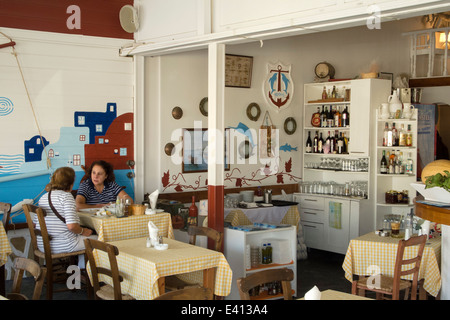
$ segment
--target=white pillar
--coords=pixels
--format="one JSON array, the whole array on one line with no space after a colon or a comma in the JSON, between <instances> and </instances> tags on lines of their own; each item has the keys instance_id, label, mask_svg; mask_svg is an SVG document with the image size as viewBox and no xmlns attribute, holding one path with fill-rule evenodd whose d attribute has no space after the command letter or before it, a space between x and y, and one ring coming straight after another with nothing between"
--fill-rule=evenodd
<instances>
[{"instance_id":1,"label":"white pillar","mask_svg":"<svg viewBox=\"0 0 450 320\"><path fill-rule=\"evenodd\" d=\"M442 224L441 253L441 292L440 296L441 300L450 300L450 226Z\"/></svg>"}]
</instances>

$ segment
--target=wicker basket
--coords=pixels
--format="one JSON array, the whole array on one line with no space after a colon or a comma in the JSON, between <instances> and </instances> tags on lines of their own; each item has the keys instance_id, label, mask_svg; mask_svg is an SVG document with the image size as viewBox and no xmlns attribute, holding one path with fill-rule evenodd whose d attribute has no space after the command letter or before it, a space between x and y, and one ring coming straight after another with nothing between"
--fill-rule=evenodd
<instances>
[{"instance_id":1,"label":"wicker basket","mask_svg":"<svg viewBox=\"0 0 450 320\"><path fill-rule=\"evenodd\" d=\"M129 206L128 213L130 215L144 215L146 207L144 206L146 205L138 204L133 204Z\"/></svg>"}]
</instances>

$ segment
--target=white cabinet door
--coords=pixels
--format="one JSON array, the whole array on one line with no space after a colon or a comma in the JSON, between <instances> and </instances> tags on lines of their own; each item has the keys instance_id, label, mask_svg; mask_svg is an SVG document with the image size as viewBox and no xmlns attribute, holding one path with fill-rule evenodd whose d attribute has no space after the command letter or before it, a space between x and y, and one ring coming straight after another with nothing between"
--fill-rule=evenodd
<instances>
[{"instance_id":1,"label":"white cabinet door","mask_svg":"<svg viewBox=\"0 0 450 320\"><path fill-rule=\"evenodd\" d=\"M325 211L326 213L324 226L325 232L325 245L328 250L334 252L345 254L347 250L350 238L350 219L351 211L350 200L334 199L327 198Z\"/></svg>"}]
</instances>

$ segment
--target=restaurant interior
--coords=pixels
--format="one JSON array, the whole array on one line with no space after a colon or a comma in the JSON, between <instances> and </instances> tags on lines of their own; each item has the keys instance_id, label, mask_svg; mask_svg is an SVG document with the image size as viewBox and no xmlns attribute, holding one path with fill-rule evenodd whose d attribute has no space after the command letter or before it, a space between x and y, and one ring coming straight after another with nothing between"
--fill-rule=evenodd
<instances>
[{"instance_id":1,"label":"restaurant interior","mask_svg":"<svg viewBox=\"0 0 450 320\"><path fill-rule=\"evenodd\" d=\"M0 137L0 218L0 300L223 300L228 301L315 300L450 300L450 212L450 130L446 125L450 119L449 62L450 4L446 1L378 1L366 2L321 0L310 3L287 0L261 3L257 8L251 0L203 0L17 1L0 0ZM81 250L51 252L60 234L54 228L63 207L65 219L74 219L75 228L67 221L70 235L83 244ZM86 182L102 197L95 175L101 167L108 179L100 187L118 186L111 200L89 203ZM75 177L69 189L61 189L55 182L59 168L69 168ZM52 207L50 192L67 194L70 209L58 202ZM113 171L109 173L99 159L111 164Z\"/></svg>"}]
</instances>

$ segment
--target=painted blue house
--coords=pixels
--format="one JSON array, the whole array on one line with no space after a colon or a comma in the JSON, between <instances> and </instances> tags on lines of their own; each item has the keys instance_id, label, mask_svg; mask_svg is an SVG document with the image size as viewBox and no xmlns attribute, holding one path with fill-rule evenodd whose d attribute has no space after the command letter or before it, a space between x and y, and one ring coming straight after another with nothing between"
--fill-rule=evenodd
<instances>
[{"instance_id":1,"label":"painted blue house","mask_svg":"<svg viewBox=\"0 0 450 320\"><path fill-rule=\"evenodd\" d=\"M25 162L41 161L42 159L42 151L44 150L44 146L46 146L50 143L43 136L41 141L41 136L37 135L28 140L25 140L24 142Z\"/></svg>"},{"instance_id":2,"label":"painted blue house","mask_svg":"<svg viewBox=\"0 0 450 320\"><path fill-rule=\"evenodd\" d=\"M74 114L74 127L89 127L89 141L86 142L89 144L95 143L95 136L103 136L113 121L117 116L117 107L116 103L107 103L106 113L100 112L88 112L76 111Z\"/></svg>"}]
</instances>

